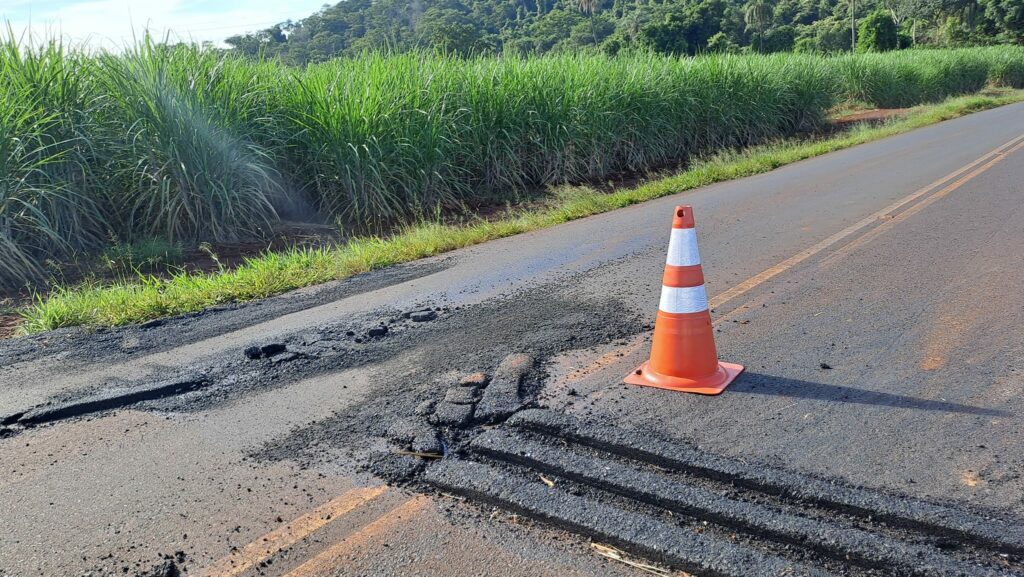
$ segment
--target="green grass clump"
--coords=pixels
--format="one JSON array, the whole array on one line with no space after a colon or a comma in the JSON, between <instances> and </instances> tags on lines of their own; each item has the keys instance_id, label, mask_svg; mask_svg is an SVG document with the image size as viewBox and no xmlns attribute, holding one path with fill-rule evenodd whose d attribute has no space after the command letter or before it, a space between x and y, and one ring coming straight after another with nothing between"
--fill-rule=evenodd
<instances>
[{"instance_id":1,"label":"green grass clump","mask_svg":"<svg viewBox=\"0 0 1024 577\"><path fill-rule=\"evenodd\" d=\"M988 74L990 83L996 87L1017 88L1024 88L1024 58L1021 57L1020 50L1006 49L1002 47L991 47L978 50L987 58L989 67Z\"/></svg>"},{"instance_id":2,"label":"green grass clump","mask_svg":"<svg viewBox=\"0 0 1024 577\"><path fill-rule=\"evenodd\" d=\"M178 265L184 261L184 248L180 243L168 241L160 237L139 238L131 243L123 243L115 239L100 255L100 260L104 267L114 275L135 277L135 273L160 270L172 265Z\"/></svg>"},{"instance_id":3,"label":"green grass clump","mask_svg":"<svg viewBox=\"0 0 1024 577\"><path fill-rule=\"evenodd\" d=\"M94 127L88 104L86 81L75 72L82 57L64 51L59 45L49 44L35 51L22 51L12 43L0 44L0 135L0 288L43 278L45 261L66 258L76 251L97 248L102 238L103 215L97 203L97 190L93 188L95 165L87 147L87 133Z\"/></svg>"},{"instance_id":4,"label":"green grass clump","mask_svg":"<svg viewBox=\"0 0 1024 577\"><path fill-rule=\"evenodd\" d=\"M278 218L275 203L284 194L271 150L252 141L257 124L249 121L263 95L241 61L223 59L208 51L175 49L146 42L123 55L100 54L92 64L102 100L96 115L103 120L98 136L105 150L108 190L114 202L122 207L122 227L131 234L158 235L172 241L227 241L257 237L269 232Z\"/></svg>"},{"instance_id":5,"label":"green grass clump","mask_svg":"<svg viewBox=\"0 0 1024 577\"><path fill-rule=\"evenodd\" d=\"M249 258L238 268L217 273L180 273L166 280L144 275L136 281L59 289L23 312L22 332L31 333L67 326L110 326L139 322L159 317L197 311L216 304L255 299L449 251L494 239L550 226L714 183L766 172L783 165L980 110L1024 100L1024 91L995 96L969 96L917 110L903 120L875 127L865 125L837 137L810 142L800 140L765 144L737 151L723 151L698 160L687 170L634 187L603 194L589 187L562 188L546 207L512 212L504 218L461 225L430 223L408 226L390 238L360 237L339 248L296 249Z\"/></svg>"},{"instance_id":6,"label":"green grass clump","mask_svg":"<svg viewBox=\"0 0 1024 577\"><path fill-rule=\"evenodd\" d=\"M675 58L644 54L608 56L564 54L533 58L487 57L464 60L423 53L360 56L295 69L276 61L258 62L195 47L159 45L148 39L119 53L83 53L54 43L28 47L8 38L0 44L0 182L0 287L45 286L47 263L97 256L110 240L127 245L152 237L191 247L203 242L247 241L268 239L283 219L338 223L349 234L387 234L435 215L485 203L517 201L550 187L674 167L690 159L789 137L820 127L832 106L861 101L880 107L909 106L975 92L988 83L1011 87L1023 84L1024 47L903 51L878 54L830 56L801 54L727 55Z\"/></svg>"}]
</instances>

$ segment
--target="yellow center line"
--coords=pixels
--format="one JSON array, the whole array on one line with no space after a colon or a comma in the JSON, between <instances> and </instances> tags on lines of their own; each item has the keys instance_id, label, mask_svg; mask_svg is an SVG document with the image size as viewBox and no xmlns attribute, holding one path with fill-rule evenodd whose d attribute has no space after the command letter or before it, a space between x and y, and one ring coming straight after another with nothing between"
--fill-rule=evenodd
<instances>
[{"instance_id":1,"label":"yellow center line","mask_svg":"<svg viewBox=\"0 0 1024 577\"><path fill-rule=\"evenodd\" d=\"M380 496L388 489L385 485L376 487L353 489L268 533L237 551L213 563L197 573L193 577L232 577L242 573L306 537L325 525Z\"/></svg>"},{"instance_id":2,"label":"yellow center line","mask_svg":"<svg viewBox=\"0 0 1024 577\"><path fill-rule=\"evenodd\" d=\"M986 163L937 191L920 202L893 216L889 216L881 223L822 259L819 265L826 266L832 264L892 228L897 224L920 212L933 203L959 188L963 187L965 183L994 166L1012 154L1024 148L1024 142L1017 142L1024 138L1022 134L995 150L953 173L930 184L923 190L930 190L988 159ZM727 314L716 317L714 324L723 323L764 301L764 296L745 301ZM1016 143L1016 146L1008 150L1004 150Z\"/></svg>"},{"instance_id":3,"label":"yellow center line","mask_svg":"<svg viewBox=\"0 0 1024 577\"><path fill-rule=\"evenodd\" d=\"M365 542L372 537L390 529L405 518L419 514L428 504L430 499L420 496L410 499L364 527L359 531L330 547L285 575L285 577L309 577L327 574L338 569L343 562L342 557L353 548Z\"/></svg>"},{"instance_id":4,"label":"yellow center line","mask_svg":"<svg viewBox=\"0 0 1024 577\"><path fill-rule=\"evenodd\" d=\"M644 342L643 335L635 335L628 344L616 348L602 355L586 366L578 368L569 373L564 380L567 383L579 381L595 372L608 366L615 365L623 357L629 356L639 348Z\"/></svg>"},{"instance_id":5,"label":"yellow center line","mask_svg":"<svg viewBox=\"0 0 1024 577\"><path fill-rule=\"evenodd\" d=\"M943 198L972 179L985 172L1014 153L1024 148L1024 141L1007 151L999 153L985 164L942 189L929 196L925 199L890 219L848 244L839 249L822 261L822 266L826 266L848 254L857 248L869 242L891 228L918 213L926 207Z\"/></svg>"},{"instance_id":6,"label":"yellow center line","mask_svg":"<svg viewBox=\"0 0 1024 577\"><path fill-rule=\"evenodd\" d=\"M880 220L888 218L890 223L896 219L891 213L924 196L942 184L968 171L996 155L996 158L981 168L936 193L944 195L993 165L1007 155L1001 151L1024 140L1024 135L1020 135L963 167L919 189L911 194L851 225L808 248L717 295L709 300L710 309L717 308L751 290L813 256L827 249Z\"/></svg>"}]
</instances>

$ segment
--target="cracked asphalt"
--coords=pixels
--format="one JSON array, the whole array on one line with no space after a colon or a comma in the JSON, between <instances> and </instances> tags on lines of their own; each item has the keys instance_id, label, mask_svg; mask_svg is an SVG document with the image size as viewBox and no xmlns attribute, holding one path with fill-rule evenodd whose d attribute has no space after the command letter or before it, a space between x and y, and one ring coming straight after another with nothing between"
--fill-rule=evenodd
<instances>
[{"instance_id":1,"label":"cracked asphalt","mask_svg":"<svg viewBox=\"0 0 1024 577\"><path fill-rule=\"evenodd\" d=\"M454 381L479 370L491 375L508 355L527 354L534 367L523 383L521 405L547 407L610 425L649 430L713 453L998 516L1024 516L1024 400L1024 245L1024 104L980 113L738 180L279 297L140 326L98 331L66 330L0 343L0 511L0 576L146 574L166 560L188 575L636 575L638 570L594 553L585 539L540 522L404 484L424 459L404 455L383 469L372 464L400 449L387 434L393 423L445 398ZM673 205L693 204L720 356L748 369L721 397L693 396L619 384L644 359L657 303ZM184 375L202 375L204 386L119 407L116 403L44 424L18 423L31 411L86 402ZM469 432L441 428L440 453L456 452ZM282 344L280 353L245 355L247 347ZM436 317L416 323L403 315L428 308Z\"/></svg>"}]
</instances>

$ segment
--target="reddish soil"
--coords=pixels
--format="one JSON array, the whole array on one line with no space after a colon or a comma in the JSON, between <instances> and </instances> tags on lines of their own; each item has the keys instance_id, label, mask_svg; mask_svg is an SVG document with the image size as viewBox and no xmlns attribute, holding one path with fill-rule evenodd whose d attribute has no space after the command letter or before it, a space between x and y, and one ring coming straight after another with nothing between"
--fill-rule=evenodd
<instances>
[{"instance_id":1,"label":"reddish soil","mask_svg":"<svg viewBox=\"0 0 1024 577\"><path fill-rule=\"evenodd\" d=\"M13 314L0 314L0 339L9 338L13 337L18 325L21 323L21 317Z\"/></svg>"},{"instance_id":2,"label":"reddish soil","mask_svg":"<svg viewBox=\"0 0 1024 577\"><path fill-rule=\"evenodd\" d=\"M878 123L889 119L901 117L907 114L909 110L908 108L899 108L897 109L876 109L861 111L841 116L833 120L833 123L840 126L844 126L860 122Z\"/></svg>"}]
</instances>

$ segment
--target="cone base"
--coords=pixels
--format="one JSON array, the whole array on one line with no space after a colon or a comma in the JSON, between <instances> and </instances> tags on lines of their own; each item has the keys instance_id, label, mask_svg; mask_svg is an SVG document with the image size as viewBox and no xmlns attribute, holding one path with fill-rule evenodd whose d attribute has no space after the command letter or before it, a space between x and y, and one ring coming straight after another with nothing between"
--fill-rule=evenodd
<instances>
[{"instance_id":1,"label":"cone base","mask_svg":"<svg viewBox=\"0 0 1024 577\"><path fill-rule=\"evenodd\" d=\"M659 374L649 370L649 362L646 362L637 369L625 377L624 382L630 384L704 395L717 395L723 392L727 386L733 382L745 368L741 365L732 363L720 362L718 370L712 375L698 379L693 379Z\"/></svg>"}]
</instances>

